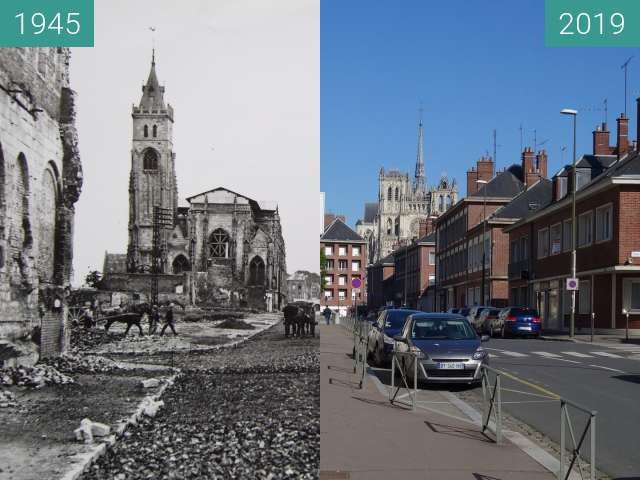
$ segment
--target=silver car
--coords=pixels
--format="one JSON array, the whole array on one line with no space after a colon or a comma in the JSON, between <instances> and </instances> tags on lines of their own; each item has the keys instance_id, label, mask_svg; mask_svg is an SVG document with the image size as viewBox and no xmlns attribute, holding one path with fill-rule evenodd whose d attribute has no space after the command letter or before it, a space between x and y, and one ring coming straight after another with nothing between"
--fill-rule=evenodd
<instances>
[{"instance_id":1,"label":"silver car","mask_svg":"<svg viewBox=\"0 0 640 480\"><path fill-rule=\"evenodd\" d=\"M414 356L400 355L396 357L409 379L413 383L414 361L418 358L417 373L419 381L451 383L475 383L481 380L481 365L489 363L489 354L480 343L490 340L488 335L479 336L465 317L453 314L421 313L412 315L408 318L400 334L394 337L396 352L412 352Z\"/></svg>"}]
</instances>

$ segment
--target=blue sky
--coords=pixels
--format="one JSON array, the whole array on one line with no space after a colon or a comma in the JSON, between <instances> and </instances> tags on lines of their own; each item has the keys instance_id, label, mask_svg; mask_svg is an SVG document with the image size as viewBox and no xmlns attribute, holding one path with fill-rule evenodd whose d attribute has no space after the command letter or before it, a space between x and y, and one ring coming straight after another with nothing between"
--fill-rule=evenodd
<instances>
[{"instance_id":1,"label":"blue sky","mask_svg":"<svg viewBox=\"0 0 640 480\"><path fill-rule=\"evenodd\" d=\"M578 108L578 153L591 153L592 130L604 119L603 100L608 98L608 120L611 139L615 143L615 119L624 109L624 74L620 67L629 56L636 55L629 66L629 93L630 139L635 140L636 124L635 98L640 95L640 50L618 48L545 48L544 43L544 1L538 0L446 1L404 0L400 2L324 0L321 7L321 190L326 192L326 210L346 215L351 226L363 215L363 203L377 199L377 177L380 167L401 169L413 175L416 154L418 109L422 100L424 108L426 174L429 185L437 182L443 172L457 178L462 196L465 192L465 172L479 157L492 149L492 130L496 128L498 138L497 167L502 168L520 160L520 124L524 125L524 144L533 146L534 130L549 154L549 176L571 159L571 120L558 113L564 107ZM569 146L562 162L560 149Z\"/></svg>"}]
</instances>

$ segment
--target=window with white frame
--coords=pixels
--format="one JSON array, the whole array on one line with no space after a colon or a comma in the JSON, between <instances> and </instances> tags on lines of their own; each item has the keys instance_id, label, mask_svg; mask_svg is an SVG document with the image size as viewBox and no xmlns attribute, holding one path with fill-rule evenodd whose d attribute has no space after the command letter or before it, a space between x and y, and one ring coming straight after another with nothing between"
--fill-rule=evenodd
<instances>
[{"instance_id":1,"label":"window with white frame","mask_svg":"<svg viewBox=\"0 0 640 480\"><path fill-rule=\"evenodd\" d=\"M612 239L612 219L613 209L611 204L596 208L596 242L601 242L608 241Z\"/></svg>"},{"instance_id":2,"label":"window with white frame","mask_svg":"<svg viewBox=\"0 0 640 480\"><path fill-rule=\"evenodd\" d=\"M429 265L435 265L435 253L434 251L430 251L428 255L429 255L428 259Z\"/></svg>"},{"instance_id":3,"label":"window with white frame","mask_svg":"<svg viewBox=\"0 0 640 480\"><path fill-rule=\"evenodd\" d=\"M347 270L348 268L348 261L346 260L339 260L339 266L338 264L339 270Z\"/></svg>"},{"instance_id":4,"label":"window with white frame","mask_svg":"<svg viewBox=\"0 0 640 480\"><path fill-rule=\"evenodd\" d=\"M433 274L429 274L428 277L428 285L434 285L435 283L435 275Z\"/></svg>"},{"instance_id":5,"label":"window with white frame","mask_svg":"<svg viewBox=\"0 0 640 480\"><path fill-rule=\"evenodd\" d=\"M593 240L593 212L589 211L580 215L578 218L578 247L585 247L591 245Z\"/></svg>"},{"instance_id":6,"label":"window with white frame","mask_svg":"<svg viewBox=\"0 0 640 480\"><path fill-rule=\"evenodd\" d=\"M572 242L572 238L573 234L572 227L572 220L568 219L563 222L563 251L569 251L573 249Z\"/></svg>"},{"instance_id":7,"label":"window with white frame","mask_svg":"<svg viewBox=\"0 0 640 480\"><path fill-rule=\"evenodd\" d=\"M331 259L326 261L326 266L327 270L332 270L334 267L334 260Z\"/></svg>"},{"instance_id":8,"label":"window with white frame","mask_svg":"<svg viewBox=\"0 0 640 480\"><path fill-rule=\"evenodd\" d=\"M324 295L325 299L332 299L333 297L333 290L328 289L324 291Z\"/></svg>"},{"instance_id":9,"label":"window with white frame","mask_svg":"<svg viewBox=\"0 0 640 480\"><path fill-rule=\"evenodd\" d=\"M352 246L352 256L356 257L360 256L360 247L358 246Z\"/></svg>"},{"instance_id":10,"label":"window with white frame","mask_svg":"<svg viewBox=\"0 0 640 480\"><path fill-rule=\"evenodd\" d=\"M338 285L343 286L345 286L347 283L347 276L345 275L340 275L338 278Z\"/></svg>"},{"instance_id":11,"label":"window with white frame","mask_svg":"<svg viewBox=\"0 0 640 480\"><path fill-rule=\"evenodd\" d=\"M339 300L345 300L347 296L347 290L339 290Z\"/></svg>"},{"instance_id":12,"label":"window with white frame","mask_svg":"<svg viewBox=\"0 0 640 480\"><path fill-rule=\"evenodd\" d=\"M562 234L562 226L561 222L551 226L550 233L551 249L550 251L551 255L555 255L561 253L562 247L561 248Z\"/></svg>"},{"instance_id":13,"label":"window with white frame","mask_svg":"<svg viewBox=\"0 0 640 480\"><path fill-rule=\"evenodd\" d=\"M360 261L356 260L353 260L352 263L352 269L350 269L354 272L358 272L360 269Z\"/></svg>"},{"instance_id":14,"label":"window with white frame","mask_svg":"<svg viewBox=\"0 0 640 480\"><path fill-rule=\"evenodd\" d=\"M590 281L586 280L580 280L579 282L578 303L578 313L583 314L587 314L591 313L591 294Z\"/></svg>"},{"instance_id":15,"label":"window with white frame","mask_svg":"<svg viewBox=\"0 0 640 480\"><path fill-rule=\"evenodd\" d=\"M640 314L640 278L628 278L623 280L623 303L622 308L627 310L631 314Z\"/></svg>"},{"instance_id":16,"label":"window with white frame","mask_svg":"<svg viewBox=\"0 0 640 480\"><path fill-rule=\"evenodd\" d=\"M538 258L546 258L549 254L549 228L545 228L538 231Z\"/></svg>"},{"instance_id":17,"label":"window with white frame","mask_svg":"<svg viewBox=\"0 0 640 480\"><path fill-rule=\"evenodd\" d=\"M333 246L325 246L325 254L326 256L330 256L333 255Z\"/></svg>"},{"instance_id":18,"label":"window with white frame","mask_svg":"<svg viewBox=\"0 0 640 480\"><path fill-rule=\"evenodd\" d=\"M333 284L333 275L329 275L325 276L325 284L329 286Z\"/></svg>"},{"instance_id":19,"label":"window with white frame","mask_svg":"<svg viewBox=\"0 0 640 480\"><path fill-rule=\"evenodd\" d=\"M347 254L347 247L345 246L339 246L338 251L338 255L341 256L346 256Z\"/></svg>"}]
</instances>

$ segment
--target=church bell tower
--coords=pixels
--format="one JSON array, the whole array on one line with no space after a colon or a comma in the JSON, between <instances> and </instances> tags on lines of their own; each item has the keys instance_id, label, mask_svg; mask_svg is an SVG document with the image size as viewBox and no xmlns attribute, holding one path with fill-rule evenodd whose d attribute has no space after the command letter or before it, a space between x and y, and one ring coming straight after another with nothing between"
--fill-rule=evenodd
<instances>
[{"instance_id":1,"label":"church bell tower","mask_svg":"<svg viewBox=\"0 0 640 480\"><path fill-rule=\"evenodd\" d=\"M129 237L127 253L127 268L129 272L143 272L150 271L152 260L153 232L153 213L156 206L168 210L175 217L177 206L177 186L175 170L175 156L172 142L173 110L170 104L165 105L164 96L165 88L159 84L156 72L155 50L152 55L151 69L146 83L142 88L142 97L138 106L132 106L132 121L133 125L130 175L129 186ZM166 247L167 230L162 230L161 243Z\"/></svg>"}]
</instances>

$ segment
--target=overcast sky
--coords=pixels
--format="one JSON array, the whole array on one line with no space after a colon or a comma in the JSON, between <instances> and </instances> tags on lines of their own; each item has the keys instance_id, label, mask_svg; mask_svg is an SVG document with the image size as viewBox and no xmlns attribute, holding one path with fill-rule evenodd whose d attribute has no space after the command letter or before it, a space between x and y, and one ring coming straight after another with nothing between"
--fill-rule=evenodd
<instances>
[{"instance_id":1,"label":"overcast sky","mask_svg":"<svg viewBox=\"0 0 640 480\"><path fill-rule=\"evenodd\" d=\"M74 267L74 284L81 283L89 269L102 270L104 251L125 253L127 245L128 200L131 140L131 105L140 101L141 87L149 74L153 34L148 27L155 27L156 65L160 83L166 87L165 100L174 107L174 146L180 203L188 196L222 185L256 200L276 201L279 205L287 251L288 272L300 269L318 271L318 238L317 215L319 201L320 71L319 0L191 0L179 2L172 0L111 0L95 2L95 48L73 49L70 80L79 97L77 122L84 173L83 191L76 208Z\"/></svg>"}]
</instances>

